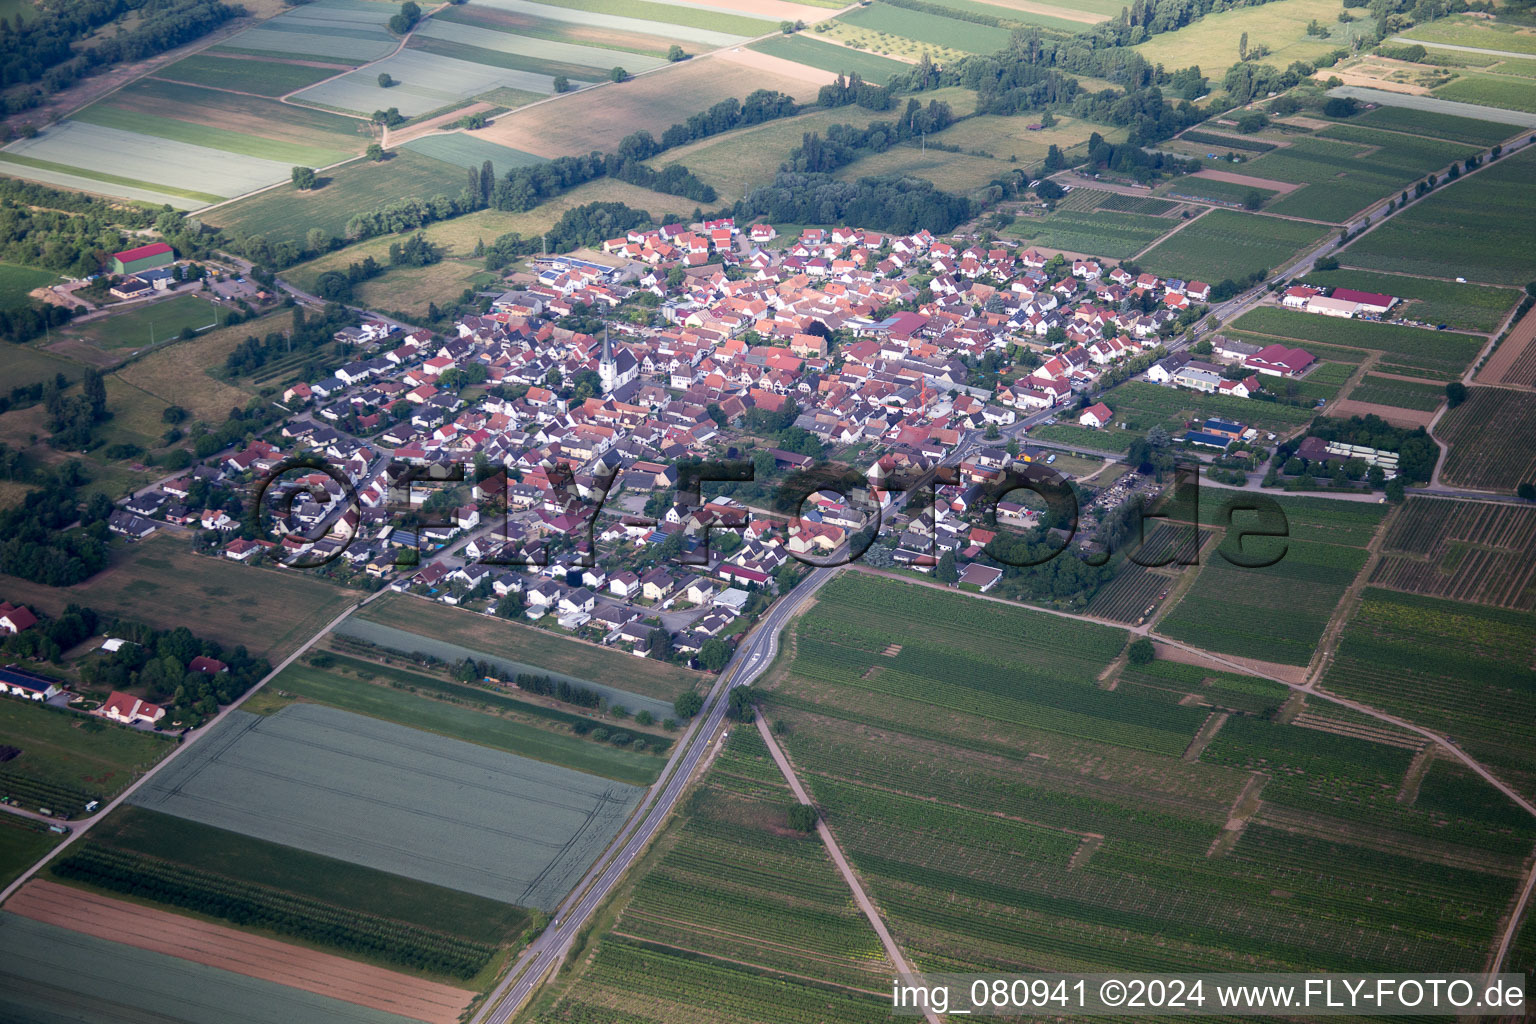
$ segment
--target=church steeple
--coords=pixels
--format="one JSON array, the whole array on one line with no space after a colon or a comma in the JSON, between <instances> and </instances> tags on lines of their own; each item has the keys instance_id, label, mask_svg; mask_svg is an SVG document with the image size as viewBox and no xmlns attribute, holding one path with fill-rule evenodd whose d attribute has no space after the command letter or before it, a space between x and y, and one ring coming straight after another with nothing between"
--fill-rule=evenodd
<instances>
[{"instance_id":1,"label":"church steeple","mask_svg":"<svg viewBox=\"0 0 1536 1024\"><path fill-rule=\"evenodd\" d=\"M604 329L599 368L599 375L602 387L605 394L611 393L617 387L618 377L617 365L614 359L608 327L605 323Z\"/></svg>"}]
</instances>

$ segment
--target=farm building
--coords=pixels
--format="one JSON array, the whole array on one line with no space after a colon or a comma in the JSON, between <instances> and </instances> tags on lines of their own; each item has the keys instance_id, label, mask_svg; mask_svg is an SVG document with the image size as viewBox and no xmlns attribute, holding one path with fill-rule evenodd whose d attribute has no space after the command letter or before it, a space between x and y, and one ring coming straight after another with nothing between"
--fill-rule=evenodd
<instances>
[{"instance_id":1,"label":"farm building","mask_svg":"<svg viewBox=\"0 0 1536 1024\"><path fill-rule=\"evenodd\" d=\"M0 601L0 631L12 634L17 634L29 628L37 622L36 616L26 606L12 605L8 602Z\"/></svg>"},{"instance_id":2,"label":"farm building","mask_svg":"<svg viewBox=\"0 0 1536 1024\"><path fill-rule=\"evenodd\" d=\"M36 701L45 701L59 693L61 689L57 680L27 672L14 665L9 665L0 669L0 691Z\"/></svg>"},{"instance_id":3,"label":"farm building","mask_svg":"<svg viewBox=\"0 0 1536 1024\"><path fill-rule=\"evenodd\" d=\"M136 274L140 272L170 265L175 260L175 253L171 246L162 242L157 242L112 254L112 271L118 274Z\"/></svg>"}]
</instances>

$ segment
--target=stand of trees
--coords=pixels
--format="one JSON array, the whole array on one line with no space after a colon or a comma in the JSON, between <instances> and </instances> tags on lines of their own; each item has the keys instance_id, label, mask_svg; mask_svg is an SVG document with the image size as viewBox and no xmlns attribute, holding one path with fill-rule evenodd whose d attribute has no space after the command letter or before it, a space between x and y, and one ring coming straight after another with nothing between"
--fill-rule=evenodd
<instances>
[{"instance_id":1,"label":"stand of trees","mask_svg":"<svg viewBox=\"0 0 1536 1024\"><path fill-rule=\"evenodd\" d=\"M731 210L736 218L744 222L763 215L773 221L792 223L854 223L885 232L908 234L924 228L937 233L948 232L974 215L975 207L970 199L944 192L926 180L910 178L887 180L867 178L854 182L840 181L828 175L786 172L778 174L772 184L751 189Z\"/></svg>"},{"instance_id":2,"label":"stand of trees","mask_svg":"<svg viewBox=\"0 0 1536 1024\"><path fill-rule=\"evenodd\" d=\"M92 500L82 511L75 488L85 481L79 462L64 462L57 473L46 478L40 488L27 493L20 504L0 512L0 572L51 586L68 586L80 582L106 567L108 560L106 519L112 511L110 499Z\"/></svg>"}]
</instances>

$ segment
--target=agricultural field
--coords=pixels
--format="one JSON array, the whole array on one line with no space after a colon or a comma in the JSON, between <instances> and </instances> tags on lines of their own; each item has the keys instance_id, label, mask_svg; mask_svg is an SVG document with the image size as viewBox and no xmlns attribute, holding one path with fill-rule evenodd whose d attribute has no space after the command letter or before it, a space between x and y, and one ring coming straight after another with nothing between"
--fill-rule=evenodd
<instances>
[{"instance_id":1,"label":"agricultural field","mask_svg":"<svg viewBox=\"0 0 1536 1024\"><path fill-rule=\"evenodd\" d=\"M1479 379L1488 383L1512 385L1518 387L1530 388L1536 385L1536 319L1528 315L1514 324L1478 371Z\"/></svg>"},{"instance_id":2,"label":"agricultural field","mask_svg":"<svg viewBox=\"0 0 1536 1024\"><path fill-rule=\"evenodd\" d=\"M1536 482L1536 393L1491 387L1471 387L1466 401L1445 414L1435 428L1436 436L1451 446L1441 467L1441 480L1449 485L1510 493L1521 483Z\"/></svg>"},{"instance_id":3,"label":"agricultural field","mask_svg":"<svg viewBox=\"0 0 1536 1024\"><path fill-rule=\"evenodd\" d=\"M109 378L109 406L114 380L160 403L162 407L176 404L187 410L193 418L212 423L223 421L232 407L242 406L252 398L252 392L225 382L221 375L228 356L246 337L260 337L291 327L292 319L289 311L281 310L257 319L202 332L194 339L161 345L151 352L120 367ZM150 423L156 448L165 425L156 410Z\"/></svg>"},{"instance_id":4,"label":"agricultural field","mask_svg":"<svg viewBox=\"0 0 1536 1024\"><path fill-rule=\"evenodd\" d=\"M780 35L751 44L751 48L780 58L823 70L843 74L856 73L866 81L883 85L893 77L905 74L911 67L905 62L847 47L818 41L812 34L798 33L791 35Z\"/></svg>"},{"instance_id":5,"label":"agricultural field","mask_svg":"<svg viewBox=\"0 0 1536 1024\"><path fill-rule=\"evenodd\" d=\"M630 891L619 899L619 915L563 994L537 1005L529 1019L542 1022L590 1020L597 1014L619 1012L632 1024L701 1019L736 1019L737 1007L773 1005L773 1020L793 1024L812 1024L829 1019L874 1024L890 1014L879 1000L891 970L873 930L858 910L817 835L792 832L784 823L792 797L755 728L737 727L697 793L686 802L683 821L659 839Z\"/></svg>"},{"instance_id":6,"label":"agricultural field","mask_svg":"<svg viewBox=\"0 0 1536 1024\"><path fill-rule=\"evenodd\" d=\"M616 61L633 74L663 67L667 62L664 57L620 52L601 46L589 46L527 36L509 31L498 31L495 24L471 24L434 17L413 33L411 48L490 65L549 75L564 74L577 81L596 82L605 79Z\"/></svg>"},{"instance_id":7,"label":"agricultural field","mask_svg":"<svg viewBox=\"0 0 1536 1024\"><path fill-rule=\"evenodd\" d=\"M347 70L347 65L314 66L321 62L290 63L269 59L249 59L198 52L157 71L152 77L157 80L238 92L243 92L276 98L302 89Z\"/></svg>"},{"instance_id":8,"label":"agricultural field","mask_svg":"<svg viewBox=\"0 0 1536 1024\"><path fill-rule=\"evenodd\" d=\"M461 133L449 133L420 137L404 144L405 148L442 162L479 170L486 160L490 160L499 177L514 168L533 165L543 162L543 158Z\"/></svg>"},{"instance_id":9,"label":"agricultural field","mask_svg":"<svg viewBox=\"0 0 1536 1024\"><path fill-rule=\"evenodd\" d=\"M664 58L675 39L666 38L667 27L652 24L645 32L609 28L595 22L584 23L547 18L539 5L530 5L523 11L499 5L476 3L449 7L434 13L429 23L463 25L481 31L559 44L587 47L601 51L613 51L614 59L627 63L631 54L641 57ZM489 39L475 45L492 49ZM496 37L495 43L499 46L504 42Z\"/></svg>"},{"instance_id":10,"label":"agricultural field","mask_svg":"<svg viewBox=\"0 0 1536 1024\"><path fill-rule=\"evenodd\" d=\"M1107 210L1085 211L1059 210L1042 219L1019 218L1005 230L1036 245L1079 254L1126 260L1151 245L1160 237L1179 226L1180 220Z\"/></svg>"},{"instance_id":11,"label":"agricultural field","mask_svg":"<svg viewBox=\"0 0 1536 1024\"><path fill-rule=\"evenodd\" d=\"M1509 51L1536 55L1536 30L1526 26L1465 15L1453 15L1412 27L1403 33L1405 39L1421 42L1434 42L1485 49Z\"/></svg>"},{"instance_id":12,"label":"agricultural field","mask_svg":"<svg viewBox=\"0 0 1536 1024\"><path fill-rule=\"evenodd\" d=\"M309 228L317 227L336 237L345 237L346 225L355 214L405 198L427 199L437 194L454 195L463 187L464 173L460 167L410 151L400 151L382 164L358 161L324 173L322 187L303 193L288 187L280 187L238 201L201 215L200 219L240 236L260 235L272 242L287 241L302 244Z\"/></svg>"},{"instance_id":13,"label":"agricultural field","mask_svg":"<svg viewBox=\"0 0 1536 1024\"><path fill-rule=\"evenodd\" d=\"M1536 154L1528 149L1507 157L1450 186L1445 186L1417 201L1347 247L1341 255L1341 261L1362 268L1438 277L1462 276L1473 282L1522 287L1530 278L1530 268L1536 260L1536 211L1528 201L1528 185L1536 165Z\"/></svg>"},{"instance_id":14,"label":"agricultural field","mask_svg":"<svg viewBox=\"0 0 1536 1024\"><path fill-rule=\"evenodd\" d=\"M875 3L840 16L837 20L847 41L863 42L866 48L879 52L887 51L905 56L914 43L953 53L987 54L1002 50L1009 44L1010 30L946 17L921 11ZM1082 25L1048 16L1029 16L1022 12L1009 12L1018 14L1020 22L1027 19L1032 23L1044 24L1067 31L1081 31Z\"/></svg>"},{"instance_id":15,"label":"agricultural field","mask_svg":"<svg viewBox=\"0 0 1536 1024\"><path fill-rule=\"evenodd\" d=\"M1458 333L1332 317L1266 306L1245 314L1231 325L1233 329L1292 342L1313 351L1308 342L1378 351L1383 354L1378 370L1418 377L1447 380L1458 378L1476 357L1485 341L1481 338Z\"/></svg>"},{"instance_id":16,"label":"agricultural field","mask_svg":"<svg viewBox=\"0 0 1536 1024\"><path fill-rule=\"evenodd\" d=\"M1294 61L1311 61L1339 47L1348 48L1353 26L1336 23L1337 5L1323 0L1278 0L1258 7L1243 7L1208 15L1176 31L1158 34L1135 47L1136 52L1153 64L1161 63L1170 68L1198 65L1218 88L1227 68L1238 61L1239 39L1245 32L1254 43L1262 42L1270 51L1259 60L1282 70ZM1314 19L1327 26L1332 36L1324 38L1305 35L1305 26Z\"/></svg>"},{"instance_id":17,"label":"agricultural field","mask_svg":"<svg viewBox=\"0 0 1536 1024\"><path fill-rule=\"evenodd\" d=\"M642 128L659 137L665 129L726 98L741 99L758 89L778 90L805 102L814 101L820 86L834 80L835 74L749 50L731 50L702 57L623 83L606 85L541 105L497 117L491 125L472 135L547 158L613 150L621 138Z\"/></svg>"},{"instance_id":18,"label":"agricultural field","mask_svg":"<svg viewBox=\"0 0 1536 1024\"><path fill-rule=\"evenodd\" d=\"M62 836L48 831L47 826L39 822L33 822L14 815L5 815L0 821L0 888L8 885L62 840Z\"/></svg>"},{"instance_id":19,"label":"agricultural field","mask_svg":"<svg viewBox=\"0 0 1536 1024\"><path fill-rule=\"evenodd\" d=\"M1275 564L1261 568L1241 568L1220 557L1209 558L1191 590L1157 625L1162 634L1209 650L1288 665L1307 665L1342 595L1364 564L1367 556L1361 548L1293 539L1282 541L1248 537L1243 553L1257 558L1280 556Z\"/></svg>"},{"instance_id":20,"label":"agricultural field","mask_svg":"<svg viewBox=\"0 0 1536 1024\"><path fill-rule=\"evenodd\" d=\"M352 125L338 119L333 129L326 131L308 130L305 124L274 124L266 135L198 122L195 118L214 120L230 106L253 108L254 114L269 106L269 101L239 98L229 101L224 93L165 82L143 82L134 90L125 90L115 95L112 102L91 106L73 115L76 122L217 150L228 154L293 165L323 166L345 159L354 148L359 135ZM192 117L183 120L154 112L166 102L188 104ZM235 184L241 191L272 180L260 181L253 177ZM214 102L204 106L204 100L211 97Z\"/></svg>"},{"instance_id":21,"label":"agricultural field","mask_svg":"<svg viewBox=\"0 0 1536 1024\"><path fill-rule=\"evenodd\" d=\"M9 697L0 701L0 747L19 748L20 754L0 763L0 794L14 798L25 808L35 811L43 806L68 817L80 816L88 800L114 797L173 748L174 742L167 737L120 726L71 711L35 706L24 700Z\"/></svg>"},{"instance_id":22,"label":"agricultural field","mask_svg":"<svg viewBox=\"0 0 1536 1024\"><path fill-rule=\"evenodd\" d=\"M296 698L395 723L633 785L653 783L664 764L659 758L637 749L643 742L624 749L529 724L542 720L534 713L544 709L499 693L454 683L415 672L338 655L333 666L322 668L315 664L293 664L272 682L273 694L268 701ZM599 719L591 724L606 724L615 732L624 730L621 722Z\"/></svg>"},{"instance_id":23,"label":"agricultural field","mask_svg":"<svg viewBox=\"0 0 1536 1024\"><path fill-rule=\"evenodd\" d=\"M549 0L537 3L526 0L481 0L484 5L498 11L619 31L651 33L677 41L705 44L711 48L726 46L778 30L777 22L743 15L735 5L678 4L655 0ZM801 5L786 4L797 11L792 17L826 17L822 11L807 12Z\"/></svg>"},{"instance_id":24,"label":"agricultural field","mask_svg":"<svg viewBox=\"0 0 1536 1024\"><path fill-rule=\"evenodd\" d=\"M1216 283L1229 278L1236 280L1260 270L1272 271L1280 269L1304 249L1321 240L1327 229L1312 224L1217 209L1204 214L1144 254L1139 261L1146 270L1155 274Z\"/></svg>"},{"instance_id":25,"label":"agricultural field","mask_svg":"<svg viewBox=\"0 0 1536 1024\"><path fill-rule=\"evenodd\" d=\"M1322 682L1329 689L1450 735L1460 746L1526 794L1536 791L1536 766L1526 727L1536 712L1536 671L1531 667L1530 652L1536 641L1536 617L1530 612L1488 607L1369 587L1355 616L1344 628L1334 660Z\"/></svg>"},{"instance_id":26,"label":"agricultural field","mask_svg":"<svg viewBox=\"0 0 1536 1024\"><path fill-rule=\"evenodd\" d=\"M366 0L316 0L248 29L212 47L208 54L245 54L272 59L293 58L326 60L355 66L387 56L399 43L388 30L387 21L395 11L388 5Z\"/></svg>"},{"instance_id":27,"label":"agricultural field","mask_svg":"<svg viewBox=\"0 0 1536 1024\"><path fill-rule=\"evenodd\" d=\"M1198 175L1187 175L1175 179L1169 184L1158 189L1158 193L1172 197L1200 200L1236 207L1244 204L1250 193L1257 191L1266 203L1279 193L1277 189L1262 188L1254 185L1217 179Z\"/></svg>"},{"instance_id":28,"label":"agricultural field","mask_svg":"<svg viewBox=\"0 0 1536 1024\"><path fill-rule=\"evenodd\" d=\"M502 87L545 95L553 93L553 75L494 66L417 49L407 49L389 58L314 86L295 95L293 101L365 116L377 109L396 107L408 118L463 104L475 96ZM379 74L390 74L395 83L387 88L378 85Z\"/></svg>"},{"instance_id":29,"label":"agricultural field","mask_svg":"<svg viewBox=\"0 0 1536 1024\"><path fill-rule=\"evenodd\" d=\"M911 626L931 611L948 631L947 647L926 678L931 689L975 674L976 648L1000 654L1022 636L1035 646L1022 662L1035 665L1105 656L1034 624L1035 617L960 595L934 595L919 613L879 605L874 582L845 574L819 591L815 611L792 627L788 663L765 690L766 716L783 724L783 741L800 775L906 953L924 970L1249 970L1293 964L1342 970L1456 964L1477 970L1521 877L1521 864L1536 830L1481 806L1498 797L1474 779L1450 779L1461 800L1411 808L1394 799L1413 756L1388 729L1346 742L1331 731L1262 722L1286 694L1275 684L1237 674L1157 661L1134 674L1124 669L1108 698L1189 715L1190 725L1206 724L1205 740L1187 748L1134 749L1086 736L1054 734L1034 719L1016 724L951 707L935 708L922 691L868 693L907 656ZM989 619L1021 618L1000 643ZM907 585L881 582L887 605L899 596ZM831 631L839 637L832 651L820 639ZM1181 706L1190 693L1209 707ZM967 601L978 607L961 621L957 616ZM906 628L887 632L888 614ZM1328 730L1365 730L1324 721ZM915 640L929 656L926 629ZM1417 941L1400 941L1409 926Z\"/></svg>"},{"instance_id":30,"label":"agricultural field","mask_svg":"<svg viewBox=\"0 0 1536 1024\"><path fill-rule=\"evenodd\" d=\"M1449 141L1479 146L1489 146L1506 141L1516 132L1511 125L1404 107L1379 106L1375 109L1359 113L1349 118L1349 123L1413 134L1432 136Z\"/></svg>"},{"instance_id":31,"label":"agricultural field","mask_svg":"<svg viewBox=\"0 0 1536 1024\"><path fill-rule=\"evenodd\" d=\"M1411 496L1384 539L1381 557L1369 581L1374 585L1457 601L1474 602L1527 611L1536 610L1536 510L1519 506L1472 501L1448 501Z\"/></svg>"},{"instance_id":32,"label":"agricultural field","mask_svg":"<svg viewBox=\"0 0 1536 1024\"><path fill-rule=\"evenodd\" d=\"M189 1024L336 1024L412 1024L409 1018L340 1001L272 981L252 978L178 957L140 949L6 912L0 912L0 1015L41 1024L63 1024L71 1020L114 1020L129 1014L139 1020L164 1020L170 1014ZM91 970L80 970L80 964L91 964Z\"/></svg>"},{"instance_id":33,"label":"agricultural field","mask_svg":"<svg viewBox=\"0 0 1536 1024\"><path fill-rule=\"evenodd\" d=\"M132 796L135 805L361 865L515 905L553 909L611 838L640 796L640 789L559 767L316 704L297 703L266 716L235 711L213 728L217 731Z\"/></svg>"},{"instance_id":34,"label":"agricultural field","mask_svg":"<svg viewBox=\"0 0 1536 1024\"><path fill-rule=\"evenodd\" d=\"M60 276L56 273L38 268L14 264L2 263L0 267L0 307L8 308L26 304L29 292L40 287L45 287L60 280Z\"/></svg>"},{"instance_id":35,"label":"agricultural field","mask_svg":"<svg viewBox=\"0 0 1536 1024\"><path fill-rule=\"evenodd\" d=\"M1433 90L1431 94L1438 98L1536 114L1536 85L1527 77L1478 73L1462 71L1454 80Z\"/></svg>"},{"instance_id":36,"label":"agricultural field","mask_svg":"<svg viewBox=\"0 0 1536 1024\"><path fill-rule=\"evenodd\" d=\"M1317 136L1294 139L1285 147L1266 153L1242 165L1243 174L1305 186L1267 203L1267 212L1340 224L1373 203L1392 196L1430 173L1474 154L1477 149L1462 144L1422 138L1350 124L1339 124L1327 128Z\"/></svg>"},{"instance_id":37,"label":"agricultural field","mask_svg":"<svg viewBox=\"0 0 1536 1024\"><path fill-rule=\"evenodd\" d=\"M60 332L64 337L71 337L102 351L145 348L174 339L183 329L188 328L198 331L215 327L226 312L224 308L194 293L135 304Z\"/></svg>"},{"instance_id":38,"label":"agricultural field","mask_svg":"<svg viewBox=\"0 0 1536 1024\"><path fill-rule=\"evenodd\" d=\"M1188 566L1196 560L1210 534L1203 532L1196 539L1193 528L1174 527L1164 523L1158 523L1149 530L1144 543L1127 542L1127 550L1114 577L1094 594L1086 610L1089 615L1129 625L1139 624L1152 614L1181 578ZM1157 564L1172 559L1166 566Z\"/></svg>"},{"instance_id":39,"label":"agricultural field","mask_svg":"<svg viewBox=\"0 0 1536 1024\"><path fill-rule=\"evenodd\" d=\"M391 594L367 606L358 618L482 651L498 659L521 663L539 671L668 701L697 685L700 677L686 669L565 638L549 631L476 614L408 596Z\"/></svg>"},{"instance_id":40,"label":"agricultural field","mask_svg":"<svg viewBox=\"0 0 1536 1024\"><path fill-rule=\"evenodd\" d=\"M1264 430L1287 434L1311 421L1313 410L1288 405L1208 394L1158 385L1142 380L1133 380L1117 388L1106 399L1115 414L1114 426L1100 430L1079 426L1075 421L1031 429L1030 437L1080 444L1086 447L1117 451L1127 450L1132 442L1160 425L1171 434L1182 434L1186 421L1216 416L1237 421Z\"/></svg>"},{"instance_id":41,"label":"agricultural field","mask_svg":"<svg viewBox=\"0 0 1536 1024\"><path fill-rule=\"evenodd\" d=\"M184 543L161 532L140 543L113 548L111 565L101 573L74 587L54 588L0 575L0 590L10 600L56 616L72 601L164 630L184 625L194 633L229 646L245 645L253 654L276 662L306 641L356 600L356 594L314 577L285 570L253 568L223 558L195 555Z\"/></svg>"},{"instance_id":42,"label":"agricultural field","mask_svg":"<svg viewBox=\"0 0 1536 1024\"><path fill-rule=\"evenodd\" d=\"M1349 402L1359 402L1433 413L1445 400L1444 387L1432 383L1412 381L1367 373L1348 395Z\"/></svg>"},{"instance_id":43,"label":"agricultural field","mask_svg":"<svg viewBox=\"0 0 1536 1024\"><path fill-rule=\"evenodd\" d=\"M1406 301L1392 310L1392 315L1433 324L1445 324L1454 329L1489 333L1498 329L1521 296L1515 290L1418 277L1378 273L1346 268L1332 271L1308 271L1301 280L1309 284L1330 287L1344 287L1393 295Z\"/></svg>"}]
</instances>

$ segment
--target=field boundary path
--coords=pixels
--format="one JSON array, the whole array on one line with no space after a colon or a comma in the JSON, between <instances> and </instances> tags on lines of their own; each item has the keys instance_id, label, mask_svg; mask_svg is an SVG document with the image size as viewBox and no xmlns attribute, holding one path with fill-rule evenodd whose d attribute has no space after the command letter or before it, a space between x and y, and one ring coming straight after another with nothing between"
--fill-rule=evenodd
<instances>
[{"instance_id":1,"label":"field boundary path","mask_svg":"<svg viewBox=\"0 0 1536 1024\"><path fill-rule=\"evenodd\" d=\"M844 854L824 819L818 813L816 829L836 867L852 891L855 901L875 931L899 976L911 975L915 973L898 944L890 933L882 918ZM803 787L785 753L777 742L763 717L759 714L756 718L757 729L777 766L800 804L815 805ZM924 1016L932 1024L940 1024L937 1015L925 1005Z\"/></svg>"}]
</instances>

